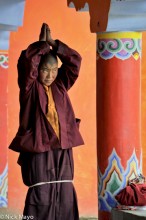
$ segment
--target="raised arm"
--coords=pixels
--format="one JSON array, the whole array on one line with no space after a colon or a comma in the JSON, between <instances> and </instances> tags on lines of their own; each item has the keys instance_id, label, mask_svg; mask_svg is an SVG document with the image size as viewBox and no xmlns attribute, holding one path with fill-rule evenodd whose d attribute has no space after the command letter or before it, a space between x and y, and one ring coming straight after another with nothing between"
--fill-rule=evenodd
<instances>
[{"instance_id":1,"label":"raised arm","mask_svg":"<svg viewBox=\"0 0 146 220\"><path fill-rule=\"evenodd\" d=\"M59 69L58 73L58 77L63 83L66 89L68 91L75 82L78 77L82 59L78 52L72 49L62 42L58 40L58 46L57 55L60 59L62 63L61 67Z\"/></svg>"},{"instance_id":2,"label":"raised arm","mask_svg":"<svg viewBox=\"0 0 146 220\"><path fill-rule=\"evenodd\" d=\"M62 63L61 67L59 69L57 79L61 80L63 83L66 89L67 90L71 89L70 88L75 82L77 78L78 77L82 59L79 53L65 44L59 40L53 40L50 33L51 33L49 27L47 29L47 34L46 39L50 46L52 46L53 50L55 51L57 55L60 59Z\"/></svg>"},{"instance_id":3,"label":"raised arm","mask_svg":"<svg viewBox=\"0 0 146 220\"><path fill-rule=\"evenodd\" d=\"M50 48L49 44L46 42L46 38L44 35L46 34L46 30L44 24L41 29L40 38L39 36L39 41L36 42L29 45L27 49L23 51L22 52L19 58L17 66L18 70L18 84L20 88L21 89L25 91L29 91L33 82L37 79L38 75L38 68L40 61L42 55L49 52Z\"/></svg>"}]
</instances>

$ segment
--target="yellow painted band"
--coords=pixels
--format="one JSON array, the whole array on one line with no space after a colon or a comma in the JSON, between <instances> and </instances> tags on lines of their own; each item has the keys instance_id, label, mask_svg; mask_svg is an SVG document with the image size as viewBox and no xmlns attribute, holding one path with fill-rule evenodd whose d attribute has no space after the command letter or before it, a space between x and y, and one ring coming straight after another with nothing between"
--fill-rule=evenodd
<instances>
[{"instance_id":1,"label":"yellow painted band","mask_svg":"<svg viewBox=\"0 0 146 220\"><path fill-rule=\"evenodd\" d=\"M0 54L8 54L8 51L6 50L0 50Z\"/></svg>"},{"instance_id":2,"label":"yellow painted band","mask_svg":"<svg viewBox=\"0 0 146 220\"><path fill-rule=\"evenodd\" d=\"M113 32L105 33L101 32L103 33L98 33L97 35L97 39L119 39L126 38L137 39L141 39L142 37L142 32Z\"/></svg>"}]
</instances>

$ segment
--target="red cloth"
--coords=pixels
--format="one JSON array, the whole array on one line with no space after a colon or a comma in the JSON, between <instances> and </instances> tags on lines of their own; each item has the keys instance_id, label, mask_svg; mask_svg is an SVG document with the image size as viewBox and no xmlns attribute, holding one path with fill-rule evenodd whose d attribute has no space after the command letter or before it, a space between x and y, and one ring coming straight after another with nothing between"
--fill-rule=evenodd
<instances>
[{"instance_id":1,"label":"red cloth","mask_svg":"<svg viewBox=\"0 0 146 220\"><path fill-rule=\"evenodd\" d=\"M131 184L125 188L117 194L115 198L116 198L118 202L122 205L137 206L142 206L146 205L146 184Z\"/></svg>"}]
</instances>

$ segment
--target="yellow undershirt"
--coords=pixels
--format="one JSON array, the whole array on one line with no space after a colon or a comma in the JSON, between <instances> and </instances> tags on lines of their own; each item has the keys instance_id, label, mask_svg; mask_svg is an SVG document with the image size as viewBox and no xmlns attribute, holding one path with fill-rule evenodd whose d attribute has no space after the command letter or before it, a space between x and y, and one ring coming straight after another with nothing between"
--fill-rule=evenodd
<instances>
[{"instance_id":1,"label":"yellow undershirt","mask_svg":"<svg viewBox=\"0 0 146 220\"><path fill-rule=\"evenodd\" d=\"M53 128L58 138L59 139L60 139L59 134L59 122L58 115L56 109L55 104L52 93L51 86L47 87L49 86L44 85L45 90L48 97L48 110L46 116L47 119Z\"/></svg>"}]
</instances>

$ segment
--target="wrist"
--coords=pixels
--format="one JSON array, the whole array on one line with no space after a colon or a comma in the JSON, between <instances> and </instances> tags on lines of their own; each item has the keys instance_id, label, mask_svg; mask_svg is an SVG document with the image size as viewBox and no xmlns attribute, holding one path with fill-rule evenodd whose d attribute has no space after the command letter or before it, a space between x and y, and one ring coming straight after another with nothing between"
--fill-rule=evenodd
<instances>
[{"instance_id":1,"label":"wrist","mask_svg":"<svg viewBox=\"0 0 146 220\"><path fill-rule=\"evenodd\" d=\"M52 39L51 39L46 42L50 43L48 44L54 48L58 48L56 47L58 46L56 41Z\"/></svg>"}]
</instances>

